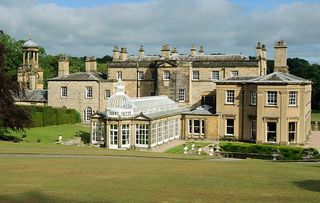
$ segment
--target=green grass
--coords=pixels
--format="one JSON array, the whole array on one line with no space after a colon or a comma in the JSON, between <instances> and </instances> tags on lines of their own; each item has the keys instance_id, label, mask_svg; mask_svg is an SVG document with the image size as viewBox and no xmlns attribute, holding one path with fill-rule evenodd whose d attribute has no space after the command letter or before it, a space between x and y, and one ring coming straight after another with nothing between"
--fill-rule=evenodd
<instances>
[{"instance_id":1,"label":"green grass","mask_svg":"<svg viewBox=\"0 0 320 203\"><path fill-rule=\"evenodd\" d=\"M79 136L81 136L82 137L84 141L88 141L89 137L90 128L88 126L77 124L74 124L70 125L59 125L55 126L39 127L27 129L25 132L11 132L11 135L15 136L22 139L22 135L25 134L27 135L25 141L30 142L37 142L40 138L41 143L55 143L58 139L59 135L61 134L64 140L72 138L79 132Z\"/></svg>"},{"instance_id":2,"label":"green grass","mask_svg":"<svg viewBox=\"0 0 320 203\"><path fill-rule=\"evenodd\" d=\"M206 159L198 159L187 160L188 155L174 155L166 153L134 152L109 150L90 147L71 147L38 143L8 143L0 142L0 153L18 153L23 149L25 153L59 154L98 154L107 156L95 157L84 156L80 157L10 157L0 156L0 202L309 202L320 202L320 180L319 173L320 167L319 163L290 163L255 160L222 161Z\"/></svg>"},{"instance_id":3,"label":"green grass","mask_svg":"<svg viewBox=\"0 0 320 203\"><path fill-rule=\"evenodd\" d=\"M167 150L166 153L177 154L182 154L184 153L184 149L185 145L179 145L177 146ZM201 146L202 148L206 146L211 144L212 143L205 142L189 142L185 143L187 144L189 151L192 147L192 145L193 143L195 144L195 148L198 148L198 146Z\"/></svg>"},{"instance_id":4,"label":"green grass","mask_svg":"<svg viewBox=\"0 0 320 203\"><path fill-rule=\"evenodd\" d=\"M311 120L314 121L320 121L320 113L312 113L311 116Z\"/></svg>"}]
</instances>

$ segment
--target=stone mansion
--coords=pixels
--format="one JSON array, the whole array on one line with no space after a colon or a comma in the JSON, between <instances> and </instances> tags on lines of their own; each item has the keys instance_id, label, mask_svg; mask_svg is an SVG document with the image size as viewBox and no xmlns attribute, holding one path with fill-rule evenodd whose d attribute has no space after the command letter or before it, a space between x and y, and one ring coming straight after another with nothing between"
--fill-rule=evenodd
<instances>
[{"instance_id":1,"label":"stone mansion","mask_svg":"<svg viewBox=\"0 0 320 203\"><path fill-rule=\"evenodd\" d=\"M63 57L59 60L58 77L48 79L48 105L56 107L76 108L82 115L83 121L91 123L91 143L101 145L110 148L128 148L132 146L146 148L154 147L176 139L215 139L227 137L245 141L253 141L258 143L303 144L310 132L311 108L311 81L289 74L286 62L287 58L287 44L283 41L277 41L274 46L275 68L273 73L267 74L266 46L257 42L255 59L240 55L206 55L203 46L197 51L196 46L191 47L190 54L186 55L179 54L177 50L166 44L162 47L160 55L146 55L142 45L135 56L129 56L126 49L115 46L113 52L113 61L107 64L108 71L104 73L97 72L97 64L94 57L88 57L85 63L86 71L69 74L69 58Z\"/></svg>"}]
</instances>

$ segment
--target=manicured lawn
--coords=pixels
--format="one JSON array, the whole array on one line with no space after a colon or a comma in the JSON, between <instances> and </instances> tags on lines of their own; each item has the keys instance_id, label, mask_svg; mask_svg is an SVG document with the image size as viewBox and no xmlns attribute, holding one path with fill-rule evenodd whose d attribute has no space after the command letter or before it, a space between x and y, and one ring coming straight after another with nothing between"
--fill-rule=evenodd
<instances>
[{"instance_id":1,"label":"manicured lawn","mask_svg":"<svg viewBox=\"0 0 320 203\"><path fill-rule=\"evenodd\" d=\"M89 139L89 133L90 129L89 126L82 125L78 124L73 124L71 125L61 125L55 126L39 127L27 129L25 132L12 132L11 134L17 137L22 138L23 133L24 134L28 135L27 136L25 140L28 142L32 142L51 143L55 143L58 139L59 135L61 134L63 138L63 140L72 138L79 133L79 136L83 137L85 139Z\"/></svg>"},{"instance_id":2,"label":"manicured lawn","mask_svg":"<svg viewBox=\"0 0 320 203\"><path fill-rule=\"evenodd\" d=\"M311 120L314 121L320 121L320 113L312 113L311 116Z\"/></svg>"},{"instance_id":3,"label":"manicured lawn","mask_svg":"<svg viewBox=\"0 0 320 203\"><path fill-rule=\"evenodd\" d=\"M130 151L121 151L102 149L91 147L75 147L38 143L18 143L0 142L0 202L309 202L320 202L320 163L290 163L255 160L232 160L228 161L215 159L196 159L200 156L179 155L173 154ZM62 157L40 155L20 157L1 155L3 153L75 154L84 154L82 156L75 157L67 155ZM101 155L93 157L84 155Z\"/></svg>"},{"instance_id":4,"label":"manicured lawn","mask_svg":"<svg viewBox=\"0 0 320 203\"><path fill-rule=\"evenodd\" d=\"M166 153L177 154L182 154L184 153L184 149L185 145L179 145L177 146L172 148L166 151ZM185 144L187 144L189 151L192 147L192 144L195 144L195 149L197 149L200 145L202 148L211 144L213 143L203 142L188 142Z\"/></svg>"}]
</instances>

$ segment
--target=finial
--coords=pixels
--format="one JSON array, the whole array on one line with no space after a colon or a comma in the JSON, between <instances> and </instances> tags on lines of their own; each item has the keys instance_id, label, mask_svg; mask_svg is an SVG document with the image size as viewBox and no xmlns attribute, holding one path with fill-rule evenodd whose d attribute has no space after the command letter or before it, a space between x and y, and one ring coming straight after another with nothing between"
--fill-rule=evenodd
<instances>
[{"instance_id":1,"label":"finial","mask_svg":"<svg viewBox=\"0 0 320 203\"><path fill-rule=\"evenodd\" d=\"M29 40L31 40L32 36L31 31L29 34Z\"/></svg>"}]
</instances>

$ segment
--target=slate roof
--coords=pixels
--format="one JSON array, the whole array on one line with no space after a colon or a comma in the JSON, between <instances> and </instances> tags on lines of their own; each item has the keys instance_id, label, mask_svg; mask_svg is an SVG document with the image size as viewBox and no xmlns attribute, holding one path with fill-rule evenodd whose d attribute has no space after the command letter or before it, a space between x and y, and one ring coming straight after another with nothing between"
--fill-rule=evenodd
<instances>
[{"instance_id":1,"label":"slate roof","mask_svg":"<svg viewBox=\"0 0 320 203\"><path fill-rule=\"evenodd\" d=\"M15 98L15 101L18 102L40 102L47 103L47 90L25 90L25 95L21 95L17 98Z\"/></svg>"},{"instance_id":2,"label":"slate roof","mask_svg":"<svg viewBox=\"0 0 320 203\"><path fill-rule=\"evenodd\" d=\"M306 79L301 78L297 76L287 73L278 72L274 72L272 73L267 75L255 77L253 76L241 76L233 77L223 80L215 82L218 84L235 84L239 83L252 84L312 84L312 82Z\"/></svg>"},{"instance_id":3,"label":"slate roof","mask_svg":"<svg viewBox=\"0 0 320 203\"><path fill-rule=\"evenodd\" d=\"M107 75L103 73L97 72L76 72L78 73L73 73L65 76L48 79L48 81L104 81L107 79Z\"/></svg>"},{"instance_id":4,"label":"slate roof","mask_svg":"<svg viewBox=\"0 0 320 203\"><path fill-rule=\"evenodd\" d=\"M145 56L141 57L137 56L130 56L124 61L120 61L108 63L108 67L113 68L136 68L138 63L139 67L149 67L152 63L165 61L169 61L173 62L180 61L191 62L193 67L258 67L257 60L251 60L246 56L239 54L233 54L211 55L198 55L194 56L175 53L171 53L169 59L165 59L165 58L157 55L153 56Z\"/></svg>"},{"instance_id":5,"label":"slate roof","mask_svg":"<svg viewBox=\"0 0 320 203\"><path fill-rule=\"evenodd\" d=\"M197 109L192 109L188 111L183 112L183 114L192 115L214 115L215 113L215 112L214 108L208 105L203 105L196 108Z\"/></svg>"}]
</instances>

